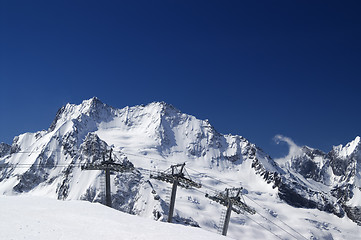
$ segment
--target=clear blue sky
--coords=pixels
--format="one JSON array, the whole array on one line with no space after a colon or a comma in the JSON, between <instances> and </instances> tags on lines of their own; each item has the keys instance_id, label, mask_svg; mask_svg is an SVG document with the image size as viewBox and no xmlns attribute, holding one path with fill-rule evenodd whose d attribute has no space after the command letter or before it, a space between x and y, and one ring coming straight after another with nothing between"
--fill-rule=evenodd
<instances>
[{"instance_id":1,"label":"clear blue sky","mask_svg":"<svg viewBox=\"0 0 361 240\"><path fill-rule=\"evenodd\" d=\"M329 151L333 145L344 144L361 134L361 1L193 1L36 1L0 0L0 142L11 143L13 137L22 133L47 129L61 106L69 102L78 104L83 100L96 96L105 103L119 108L157 101L164 101L173 105L182 111L202 119L208 119L219 132L242 135L262 148L273 157L278 157L287 151L285 146L276 145L272 139L277 134L288 136L300 145L307 145Z\"/></svg>"}]
</instances>

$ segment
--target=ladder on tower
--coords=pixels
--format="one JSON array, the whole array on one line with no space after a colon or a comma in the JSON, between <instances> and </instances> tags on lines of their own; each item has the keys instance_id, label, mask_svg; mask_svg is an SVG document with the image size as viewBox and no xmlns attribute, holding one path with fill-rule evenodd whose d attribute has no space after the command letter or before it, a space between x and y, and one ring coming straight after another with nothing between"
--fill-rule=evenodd
<instances>
[{"instance_id":1,"label":"ladder on tower","mask_svg":"<svg viewBox=\"0 0 361 240\"><path fill-rule=\"evenodd\" d=\"M165 189L165 200L166 202L170 202L171 196L172 187L171 186L167 186Z\"/></svg>"},{"instance_id":2,"label":"ladder on tower","mask_svg":"<svg viewBox=\"0 0 361 240\"><path fill-rule=\"evenodd\" d=\"M222 234L224 222L225 222L226 214L227 210L226 212L226 209L223 209L221 215L219 223L217 227L218 229L217 233L220 234Z\"/></svg>"},{"instance_id":3,"label":"ladder on tower","mask_svg":"<svg viewBox=\"0 0 361 240\"><path fill-rule=\"evenodd\" d=\"M84 165L80 166L82 170L100 170L104 172L105 172L105 187L102 189L105 189L105 205L112 207L111 190L111 186L110 175L114 173L115 172L133 172L134 168L133 164L128 161L124 161L120 163L115 162L112 158L112 149L110 149L109 160L105 160L105 153L103 156L103 161L99 163L95 164L96 163L88 163Z\"/></svg>"},{"instance_id":4,"label":"ladder on tower","mask_svg":"<svg viewBox=\"0 0 361 240\"><path fill-rule=\"evenodd\" d=\"M100 174L99 180L100 186L100 192L99 194L100 198L100 202L105 205L106 203L105 198L106 200L105 184L106 178L105 180L105 175L106 174ZM103 175L104 175L103 177L102 175Z\"/></svg>"},{"instance_id":5,"label":"ladder on tower","mask_svg":"<svg viewBox=\"0 0 361 240\"><path fill-rule=\"evenodd\" d=\"M221 230L222 235L226 236L227 235L228 227L230 220L232 210L238 214L239 214L243 212L247 212L251 214L255 214L256 212L253 208L242 202L241 197L241 192L242 188L226 188L224 192L217 192L216 195L212 195L206 194L205 196L218 203L222 205L227 207L225 214L222 212L221 220L223 227L222 232Z\"/></svg>"},{"instance_id":6,"label":"ladder on tower","mask_svg":"<svg viewBox=\"0 0 361 240\"><path fill-rule=\"evenodd\" d=\"M172 188L170 196L169 210L168 217L168 222L172 223L172 219L174 210L175 202L177 187L179 186L187 189L195 187L196 188L201 188L201 184L196 182L191 179L185 168L185 163L181 164L172 165L166 171L162 172L157 172L156 174L152 173L150 174L150 178L151 178L162 181L172 184ZM166 195L169 196L169 194Z\"/></svg>"}]
</instances>

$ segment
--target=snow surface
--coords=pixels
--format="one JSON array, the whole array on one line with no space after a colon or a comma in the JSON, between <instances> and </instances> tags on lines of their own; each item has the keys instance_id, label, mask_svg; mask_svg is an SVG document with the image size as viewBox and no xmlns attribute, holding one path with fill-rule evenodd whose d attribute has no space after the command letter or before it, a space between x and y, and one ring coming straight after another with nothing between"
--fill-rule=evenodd
<instances>
[{"instance_id":1,"label":"snow surface","mask_svg":"<svg viewBox=\"0 0 361 240\"><path fill-rule=\"evenodd\" d=\"M47 198L23 196L0 196L0 215L2 219L0 226L0 239L15 240L23 239L34 240L97 240L101 239L148 240L171 239L176 240L193 239L202 240L222 240L230 239L204 230L199 228L185 226L154 221L125 213L112 209L97 203L91 203L83 201L60 201Z\"/></svg>"}]
</instances>

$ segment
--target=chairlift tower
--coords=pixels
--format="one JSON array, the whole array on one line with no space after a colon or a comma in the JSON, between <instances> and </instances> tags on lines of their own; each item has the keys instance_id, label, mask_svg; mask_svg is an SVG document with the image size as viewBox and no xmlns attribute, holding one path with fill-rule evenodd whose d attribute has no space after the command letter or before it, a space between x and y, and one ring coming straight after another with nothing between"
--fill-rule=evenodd
<instances>
[{"instance_id":1,"label":"chairlift tower","mask_svg":"<svg viewBox=\"0 0 361 240\"><path fill-rule=\"evenodd\" d=\"M241 196L240 198L242 188L226 188L224 192L220 192L213 196L211 196L208 194L204 195L208 198L227 207L226 215L224 221L223 229L222 231L222 235L226 236L227 234L230 218L232 210L238 214L239 214L243 212L247 212L251 214L255 214L256 212L255 210L241 201Z\"/></svg>"},{"instance_id":2,"label":"chairlift tower","mask_svg":"<svg viewBox=\"0 0 361 240\"><path fill-rule=\"evenodd\" d=\"M172 165L171 166L171 167L167 169L167 170L163 172L159 172L155 175L151 174L150 178L156 179L162 181L173 184L171 194L170 205L168 217L168 222L171 223L172 221L173 214L174 210L175 202L177 187L178 186L188 189L193 187L197 188L201 188L201 184L193 181L189 176L185 169L185 163L182 164Z\"/></svg>"},{"instance_id":3,"label":"chairlift tower","mask_svg":"<svg viewBox=\"0 0 361 240\"><path fill-rule=\"evenodd\" d=\"M105 155L103 155L103 161L99 164L89 164L81 166L82 171L83 170L105 170L105 182L106 182L105 186L106 200L106 204L108 207L112 207L111 197L111 193L110 176L113 172L132 172L134 169L134 167L129 161L128 164L122 163L116 163L112 158L112 150L111 148L109 156L109 160L105 160Z\"/></svg>"}]
</instances>

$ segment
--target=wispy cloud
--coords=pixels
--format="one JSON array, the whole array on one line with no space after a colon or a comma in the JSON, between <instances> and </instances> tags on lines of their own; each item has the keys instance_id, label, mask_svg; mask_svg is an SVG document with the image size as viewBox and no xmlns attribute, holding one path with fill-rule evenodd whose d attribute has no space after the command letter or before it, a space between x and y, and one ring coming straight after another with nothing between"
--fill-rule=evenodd
<instances>
[{"instance_id":1,"label":"wispy cloud","mask_svg":"<svg viewBox=\"0 0 361 240\"><path fill-rule=\"evenodd\" d=\"M299 146L290 138L279 134L274 137L274 141L278 144L282 142L283 142L287 143L289 147L289 151L287 155L287 156L275 159L276 162L282 166L283 165L294 156L297 156L302 154L302 148Z\"/></svg>"}]
</instances>

